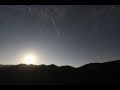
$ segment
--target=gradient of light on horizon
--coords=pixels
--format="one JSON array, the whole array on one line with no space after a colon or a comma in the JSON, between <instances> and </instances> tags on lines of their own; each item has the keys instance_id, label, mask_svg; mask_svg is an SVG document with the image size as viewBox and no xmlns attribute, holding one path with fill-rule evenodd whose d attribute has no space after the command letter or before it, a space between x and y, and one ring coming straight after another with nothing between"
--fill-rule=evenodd
<instances>
[{"instance_id":1,"label":"gradient of light on horizon","mask_svg":"<svg viewBox=\"0 0 120 90\"><path fill-rule=\"evenodd\" d=\"M24 54L31 53L35 53L38 57L38 64L47 64L66 65L79 66L92 62L104 62L112 60L120 59L120 9L119 5L52 5L0 5L0 63L3 64L17 64L21 63L21 59L23 58Z\"/></svg>"}]
</instances>

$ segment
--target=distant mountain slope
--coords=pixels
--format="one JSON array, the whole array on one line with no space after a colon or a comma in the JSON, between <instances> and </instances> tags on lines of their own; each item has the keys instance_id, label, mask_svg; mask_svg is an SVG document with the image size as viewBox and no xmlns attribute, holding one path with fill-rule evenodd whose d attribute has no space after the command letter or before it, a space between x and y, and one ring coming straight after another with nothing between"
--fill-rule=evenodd
<instances>
[{"instance_id":1,"label":"distant mountain slope","mask_svg":"<svg viewBox=\"0 0 120 90\"><path fill-rule=\"evenodd\" d=\"M15 65L0 65L0 84L83 84L100 83L119 83L120 81L120 60L118 60L114 61L101 63L90 63L85 65L81 67L75 68L71 66L61 66L59 67L53 64L49 65L27 65L23 64Z\"/></svg>"}]
</instances>

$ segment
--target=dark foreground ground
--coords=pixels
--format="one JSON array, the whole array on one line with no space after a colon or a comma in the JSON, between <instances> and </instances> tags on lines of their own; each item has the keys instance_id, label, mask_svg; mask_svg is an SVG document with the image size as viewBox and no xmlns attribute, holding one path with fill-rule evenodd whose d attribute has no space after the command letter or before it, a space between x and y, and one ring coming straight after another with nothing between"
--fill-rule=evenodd
<instances>
[{"instance_id":1,"label":"dark foreground ground","mask_svg":"<svg viewBox=\"0 0 120 90\"><path fill-rule=\"evenodd\" d=\"M11 85L83 85L90 84L88 85L97 84L120 84L120 61L118 60L109 62L101 63L93 63L87 64L81 67L76 68L69 66L63 66L59 67L55 65L26 65L22 64L16 65L0 65L0 84L2 85L6 84Z\"/></svg>"}]
</instances>

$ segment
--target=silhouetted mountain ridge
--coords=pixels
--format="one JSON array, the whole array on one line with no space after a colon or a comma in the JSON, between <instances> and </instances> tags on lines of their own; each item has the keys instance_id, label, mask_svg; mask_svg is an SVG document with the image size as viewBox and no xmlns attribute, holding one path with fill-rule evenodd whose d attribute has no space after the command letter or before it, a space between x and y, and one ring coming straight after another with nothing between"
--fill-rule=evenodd
<instances>
[{"instance_id":1,"label":"silhouetted mountain ridge","mask_svg":"<svg viewBox=\"0 0 120 90\"><path fill-rule=\"evenodd\" d=\"M80 67L75 67L77 68L68 65L64 66L57 66L53 64L49 65L43 65L45 64L39 65L27 65L23 64L15 65L0 65L0 84L78 84L95 83L113 83L120 82L120 60L115 60L117 61L113 61L101 63L91 63L84 65Z\"/></svg>"}]
</instances>

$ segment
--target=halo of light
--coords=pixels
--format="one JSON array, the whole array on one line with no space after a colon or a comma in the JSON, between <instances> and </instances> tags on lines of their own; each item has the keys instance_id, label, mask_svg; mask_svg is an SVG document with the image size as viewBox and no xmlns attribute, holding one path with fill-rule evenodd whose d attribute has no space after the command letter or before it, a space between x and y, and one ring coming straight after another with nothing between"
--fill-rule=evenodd
<instances>
[{"instance_id":1,"label":"halo of light","mask_svg":"<svg viewBox=\"0 0 120 90\"><path fill-rule=\"evenodd\" d=\"M36 64L36 56L32 54L29 54L25 56L23 60L23 63L26 64Z\"/></svg>"}]
</instances>

